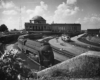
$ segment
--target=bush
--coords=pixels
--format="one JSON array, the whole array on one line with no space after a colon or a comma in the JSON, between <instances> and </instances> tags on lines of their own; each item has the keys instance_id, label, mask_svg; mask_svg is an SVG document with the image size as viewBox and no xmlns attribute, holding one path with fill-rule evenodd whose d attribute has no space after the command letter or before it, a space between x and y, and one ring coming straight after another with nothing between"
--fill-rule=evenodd
<instances>
[{"instance_id":1,"label":"bush","mask_svg":"<svg viewBox=\"0 0 100 80\"><path fill-rule=\"evenodd\" d=\"M26 66L23 64L23 60L22 59L17 57L18 51L15 50L14 52L14 50L12 51L8 52L10 51L5 51L5 53L1 56L0 61L0 79L3 80L25 80L27 78L34 78L33 72L30 70L32 69L30 69Z\"/></svg>"}]
</instances>

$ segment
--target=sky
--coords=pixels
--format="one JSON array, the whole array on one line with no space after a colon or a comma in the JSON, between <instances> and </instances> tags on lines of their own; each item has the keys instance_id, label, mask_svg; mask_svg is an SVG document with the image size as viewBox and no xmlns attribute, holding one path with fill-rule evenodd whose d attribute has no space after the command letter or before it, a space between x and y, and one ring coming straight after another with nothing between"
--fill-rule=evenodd
<instances>
[{"instance_id":1,"label":"sky","mask_svg":"<svg viewBox=\"0 0 100 80\"><path fill-rule=\"evenodd\" d=\"M29 22L29 20L33 17L37 15L42 16L45 20L46 18L47 23L51 24L52 22L57 23L80 23L82 28L82 30L91 29L98 28L96 29L100 28L100 0L0 0L0 25L3 24L5 24L8 28L9 30L14 29L23 29L25 28L24 24L26 23L24 22Z\"/></svg>"}]
</instances>

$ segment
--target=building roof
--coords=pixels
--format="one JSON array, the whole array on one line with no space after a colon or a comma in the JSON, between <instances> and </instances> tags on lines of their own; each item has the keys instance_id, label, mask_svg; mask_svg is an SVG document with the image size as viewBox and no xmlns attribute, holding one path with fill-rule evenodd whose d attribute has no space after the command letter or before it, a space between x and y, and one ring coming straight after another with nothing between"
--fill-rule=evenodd
<instances>
[{"instance_id":1,"label":"building roof","mask_svg":"<svg viewBox=\"0 0 100 80\"><path fill-rule=\"evenodd\" d=\"M43 17L39 16L35 16L30 20L45 20Z\"/></svg>"}]
</instances>

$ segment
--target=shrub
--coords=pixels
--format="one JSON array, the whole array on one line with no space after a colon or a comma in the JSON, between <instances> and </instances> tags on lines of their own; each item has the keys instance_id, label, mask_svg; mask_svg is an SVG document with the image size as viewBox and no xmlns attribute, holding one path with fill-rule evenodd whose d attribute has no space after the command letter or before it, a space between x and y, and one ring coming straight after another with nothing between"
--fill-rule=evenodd
<instances>
[{"instance_id":1,"label":"shrub","mask_svg":"<svg viewBox=\"0 0 100 80\"><path fill-rule=\"evenodd\" d=\"M23 60L20 58L18 58L17 53L18 55L18 51L5 51L5 53L1 56L0 61L0 79L3 80L23 80L27 78L34 78L33 72L30 70L32 69L30 69L26 66L23 64Z\"/></svg>"}]
</instances>

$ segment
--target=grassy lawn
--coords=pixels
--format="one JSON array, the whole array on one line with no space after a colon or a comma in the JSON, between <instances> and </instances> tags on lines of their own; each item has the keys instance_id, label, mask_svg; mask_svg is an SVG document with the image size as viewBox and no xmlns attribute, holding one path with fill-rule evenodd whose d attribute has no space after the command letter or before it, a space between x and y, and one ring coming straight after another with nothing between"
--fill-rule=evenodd
<instances>
[{"instance_id":1,"label":"grassy lawn","mask_svg":"<svg viewBox=\"0 0 100 80\"><path fill-rule=\"evenodd\" d=\"M68 43L79 47L80 47L93 51L100 51L100 48L98 48L91 46L81 45L74 42L72 42Z\"/></svg>"},{"instance_id":2,"label":"grassy lawn","mask_svg":"<svg viewBox=\"0 0 100 80\"><path fill-rule=\"evenodd\" d=\"M86 41L86 37L89 35L83 35L82 37L78 38L79 41L89 44L100 47L100 44L91 42L87 40Z\"/></svg>"},{"instance_id":3,"label":"grassy lawn","mask_svg":"<svg viewBox=\"0 0 100 80\"><path fill-rule=\"evenodd\" d=\"M100 51L100 47L99 49L100 45L100 44L95 43L91 42L90 43L87 39L86 41L86 37L89 35L83 35L82 37L78 38L78 40L84 43L85 43L96 46L98 47L89 46L83 45L78 44L73 41L69 42L70 44L75 45L79 47L85 48L89 50L96 51Z\"/></svg>"}]
</instances>

